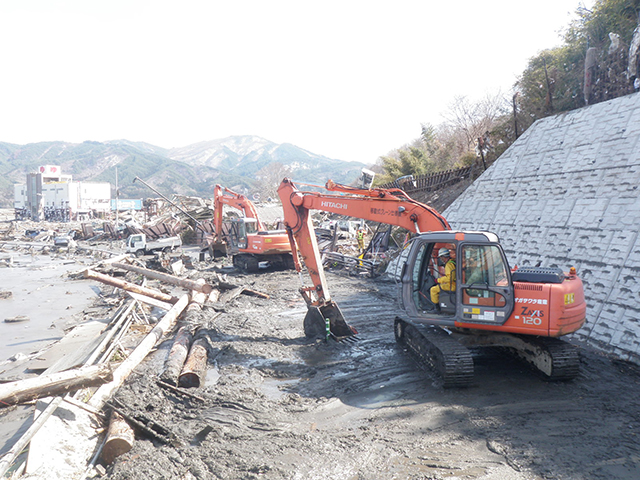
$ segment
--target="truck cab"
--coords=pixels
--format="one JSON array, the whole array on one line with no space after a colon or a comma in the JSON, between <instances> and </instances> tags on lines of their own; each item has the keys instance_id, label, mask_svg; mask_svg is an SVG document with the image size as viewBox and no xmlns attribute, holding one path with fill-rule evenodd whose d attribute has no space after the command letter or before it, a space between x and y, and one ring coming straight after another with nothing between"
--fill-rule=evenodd
<instances>
[{"instance_id":1,"label":"truck cab","mask_svg":"<svg viewBox=\"0 0 640 480\"><path fill-rule=\"evenodd\" d=\"M146 247L146 234L134 234L129 236L127 240L127 247L126 251L129 253L134 253L138 256L142 256L144 254ZM139 255L138 252L142 252Z\"/></svg>"}]
</instances>

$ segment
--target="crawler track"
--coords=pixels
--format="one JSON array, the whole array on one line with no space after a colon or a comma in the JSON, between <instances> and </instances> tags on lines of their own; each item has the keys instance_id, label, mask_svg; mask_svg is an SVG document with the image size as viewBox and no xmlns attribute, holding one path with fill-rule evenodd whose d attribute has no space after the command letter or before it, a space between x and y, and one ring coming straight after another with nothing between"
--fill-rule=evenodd
<instances>
[{"instance_id":1,"label":"crawler track","mask_svg":"<svg viewBox=\"0 0 640 480\"><path fill-rule=\"evenodd\" d=\"M524 348L509 348L513 353L528 363L543 374L547 380L556 381L562 381L574 379L578 375L580 362L579 353L578 349L573 345L556 338L538 337L521 337L520 338L524 344Z\"/></svg>"},{"instance_id":2,"label":"crawler track","mask_svg":"<svg viewBox=\"0 0 640 480\"><path fill-rule=\"evenodd\" d=\"M436 372L441 379L445 388L469 386L473 378L474 370L473 360L470 351L454 339L445 331L437 327L416 326L396 317L394 326L396 341L402 345L406 346L419 363Z\"/></svg>"}]
</instances>

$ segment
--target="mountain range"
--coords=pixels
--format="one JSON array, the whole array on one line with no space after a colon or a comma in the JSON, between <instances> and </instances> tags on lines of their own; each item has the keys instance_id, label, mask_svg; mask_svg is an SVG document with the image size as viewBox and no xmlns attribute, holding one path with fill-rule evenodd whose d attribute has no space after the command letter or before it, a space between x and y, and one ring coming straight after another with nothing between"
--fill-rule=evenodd
<instances>
[{"instance_id":1,"label":"mountain range","mask_svg":"<svg viewBox=\"0 0 640 480\"><path fill-rule=\"evenodd\" d=\"M226 138L198 143L179 148L166 149L142 142L119 140L104 142L86 141L79 144L59 141L34 143L23 145L0 142L0 206L10 209L13 205L13 185L25 183L26 173L35 172L41 165L59 165L64 175L72 175L75 181L110 182L113 187L112 194L115 198L115 186L117 181L120 198L144 198L157 196L139 182L133 183L134 178L138 177L166 196L176 194L209 198L212 194L214 185L218 183L241 193L252 194L259 188L257 178L281 170L298 182L323 184L329 179L342 183L349 183L358 178L364 164L333 159L313 153L288 143L278 144L256 136L232 136Z\"/></svg>"}]
</instances>

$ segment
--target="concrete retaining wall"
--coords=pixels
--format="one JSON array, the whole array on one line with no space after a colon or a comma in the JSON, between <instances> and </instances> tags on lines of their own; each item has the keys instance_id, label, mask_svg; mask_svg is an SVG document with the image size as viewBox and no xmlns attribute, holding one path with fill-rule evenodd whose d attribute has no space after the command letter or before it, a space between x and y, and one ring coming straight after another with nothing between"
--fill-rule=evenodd
<instances>
[{"instance_id":1,"label":"concrete retaining wall","mask_svg":"<svg viewBox=\"0 0 640 480\"><path fill-rule=\"evenodd\" d=\"M511 265L526 266L536 265L540 261L542 266L567 268L575 266L584 283L588 307L586 326L574 336L620 357L640 365L640 93L631 95L537 121L478 179L443 213L454 229L495 231L500 237Z\"/></svg>"}]
</instances>

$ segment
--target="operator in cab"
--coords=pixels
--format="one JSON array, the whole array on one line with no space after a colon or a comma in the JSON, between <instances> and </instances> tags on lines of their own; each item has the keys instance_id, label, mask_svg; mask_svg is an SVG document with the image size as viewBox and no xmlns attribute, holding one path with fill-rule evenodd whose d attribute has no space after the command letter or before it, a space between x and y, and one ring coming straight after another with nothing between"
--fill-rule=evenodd
<instances>
[{"instance_id":1,"label":"operator in cab","mask_svg":"<svg viewBox=\"0 0 640 480\"><path fill-rule=\"evenodd\" d=\"M450 250L446 248L441 248L438 253L438 262L440 265L444 265L445 271L444 275L436 279L437 284L430 288L430 294L431 300L435 306L436 311L440 312L439 298L441 290L450 292L455 290L455 285L456 265L455 260L452 256Z\"/></svg>"}]
</instances>

